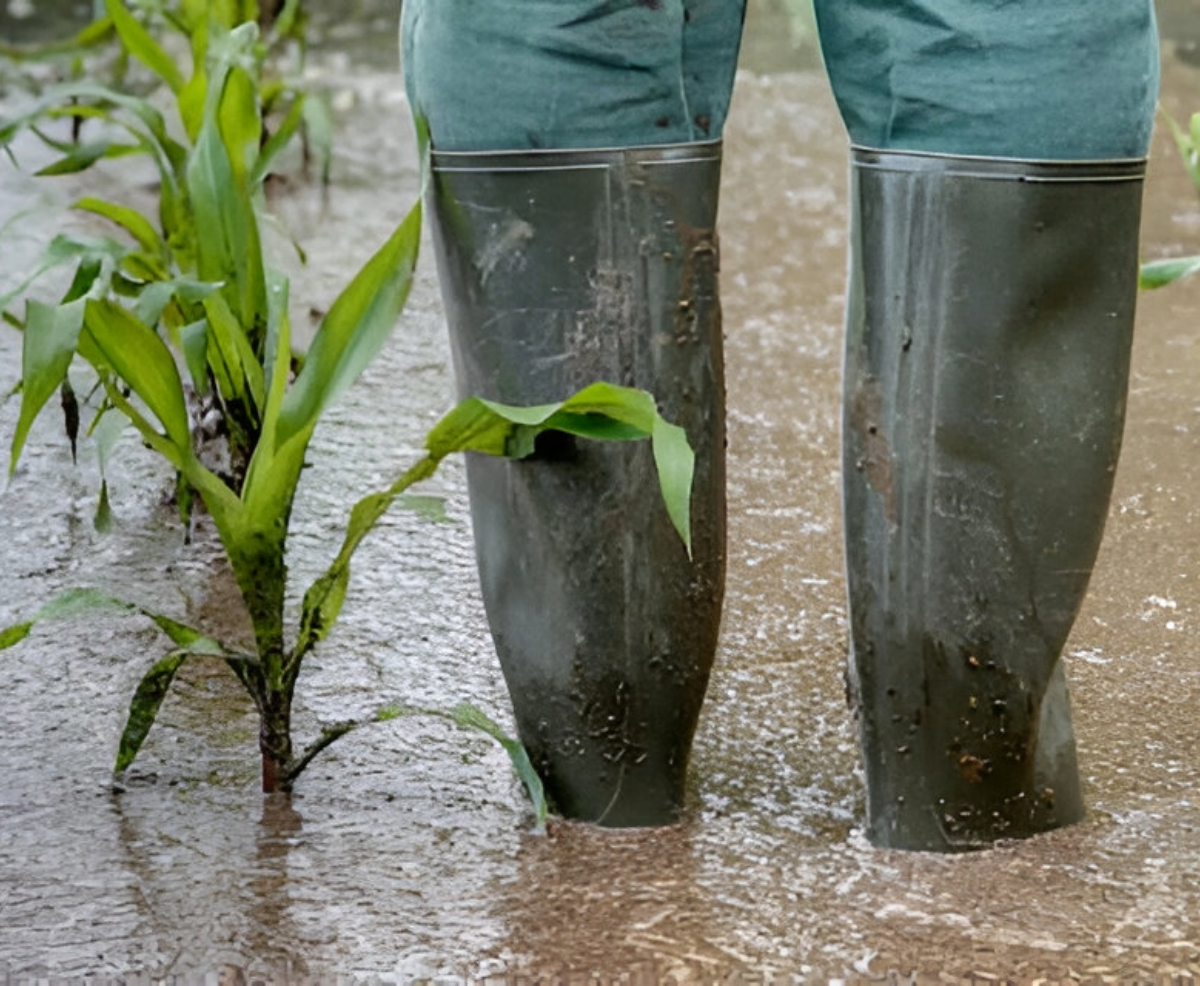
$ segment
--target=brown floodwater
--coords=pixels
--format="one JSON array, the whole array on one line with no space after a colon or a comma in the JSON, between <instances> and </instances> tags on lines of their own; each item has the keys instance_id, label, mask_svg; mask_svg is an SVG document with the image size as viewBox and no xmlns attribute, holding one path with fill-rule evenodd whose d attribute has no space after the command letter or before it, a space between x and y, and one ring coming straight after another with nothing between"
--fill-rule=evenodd
<instances>
[{"instance_id":1,"label":"brown floodwater","mask_svg":"<svg viewBox=\"0 0 1200 986\"><path fill-rule=\"evenodd\" d=\"M290 801L258 794L253 710L229 674L199 665L184 674L120 794L108 776L129 695L165 643L147 624L103 618L44 628L0 659L0 974L19 979L145 974L213 984L263 976L373 983L456 982L523 975L583 983L592 974L635 982L753 982L905 975L1103 981L1200 970L1200 584L1200 280L1142 297L1125 444L1105 542L1088 597L1066 651L1089 814L1080 826L954 858L874 850L861 835L862 787L843 683L847 628L840 544L838 422L847 211L844 136L804 24L764 1L754 9L728 133L721 235L730 412L730 566L722 642L693 757L687 818L670 830L616 833L561 822L540 836L499 747L439 720L404 719L362 730L336 744L306 772ZM299 733L397 701L444 708L469 699L508 723L507 701L477 595L462 467L453 461L427 487L448 500L449 525L397 511L362 548L341 623L307 666L299 688ZM0 502L0 626L15 621L59 588L92 584L237 633L232 587L206 527L187 545L163 497L169 477L128 437L110 470L116 530L94 532L96 459L86 444L75 469L53 413L45 414ZM432 260L427 254L404 319L382 356L319 429L295 517L292 601L331 558L355 495L384 484L416 456L424 432L451 400L448 355ZM293 182L274 191L274 207L310 253L307 269L288 258L298 321L328 305L339 286L403 215L418 186L413 145L396 72L324 53L309 73L332 92L340 123L332 192ZM0 287L28 265L91 177L33 181L6 168L0 174L0 221L31 206L49 210L3 233ZM1145 256L1200 251L1200 206L1164 129L1155 138L1144 233ZM1164 105L1178 117L1200 108L1197 7L1167 3ZM19 338L0 330L0 393L19 379ZM18 402L0 405L0 470L5 471ZM112 184L149 198L142 174L109 168ZM22 144L27 171L44 158Z\"/></svg>"}]
</instances>

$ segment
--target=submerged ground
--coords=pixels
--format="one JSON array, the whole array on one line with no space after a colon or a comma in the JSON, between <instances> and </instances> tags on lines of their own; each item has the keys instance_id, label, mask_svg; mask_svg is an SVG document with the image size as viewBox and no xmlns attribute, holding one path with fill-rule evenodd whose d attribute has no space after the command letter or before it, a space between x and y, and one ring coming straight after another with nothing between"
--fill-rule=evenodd
<instances>
[{"instance_id":1,"label":"submerged ground","mask_svg":"<svg viewBox=\"0 0 1200 986\"><path fill-rule=\"evenodd\" d=\"M1125 447L1103 552L1066 655L1090 814L1081 826L958 858L877 851L860 837L861 785L842 679L846 641L839 521L838 396L846 234L844 137L813 50L779 8L757 6L728 134L721 235L730 412L730 576L722 643L694 755L688 817L669 831L617 834L564 823L539 837L499 748L439 721L400 720L343 739L303 777L290 803L258 794L253 714L232 678L198 669L169 701L123 793L112 792L108 773L129 693L164 644L148 626L104 619L45 631L0 656L0 971L19 978L149 973L215 982L224 964L273 975L371 982L500 977L506 974L672 976L677 983L903 974L1093 980L1200 971L1200 660L1200 540L1194 535L1200 501L1200 280L1142 297ZM449 499L449 526L397 513L362 550L344 619L301 679L301 731L396 700L447 707L467 698L507 720L506 700L476 590L461 467L453 462L429 486ZM49 412L0 502L0 626L18 619L59 587L97 584L197 620L228 621L233 589L208 536L185 543L136 443L129 440L112 488L117 529L104 537L92 531L96 466L86 454L77 470ZM275 208L310 252L292 287L298 316L320 310L403 214L417 191L416 161L398 75L376 45L369 57L319 53L312 76L331 91L340 120L331 194L296 181L277 190ZM388 350L317 434L312 475L301 493L292 563L298 585L328 562L355 494L383 484L414 458L423 432L452 399L440 302L428 253L408 310ZM1164 129L1156 137L1146 211L1144 255L1200 252L1200 208ZM1200 108L1199 19L1192 3L1164 4L1165 107L1181 118ZM36 180L0 170L0 222L31 205L62 205L93 179ZM4 232L0 285L29 263L60 219L52 214ZM19 379L19 337L0 328L0 393ZM13 400L0 407L0 470L18 413ZM394 16L382 15L352 37L393 32Z\"/></svg>"}]
</instances>

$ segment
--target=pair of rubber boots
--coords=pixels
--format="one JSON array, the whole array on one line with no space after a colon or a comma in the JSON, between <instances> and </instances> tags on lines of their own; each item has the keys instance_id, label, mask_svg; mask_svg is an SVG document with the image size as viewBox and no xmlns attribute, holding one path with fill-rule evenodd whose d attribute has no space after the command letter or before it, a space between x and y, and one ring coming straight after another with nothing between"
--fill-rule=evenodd
<instances>
[{"instance_id":1,"label":"pair of rubber boots","mask_svg":"<svg viewBox=\"0 0 1200 986\"><path fill-rule=\"evenodd\" d=\"M853 155L851 260L843 410L844 499L853 696L867 772L867 834L880 846L947 851L970 848L1071 823L1083 814L1061 651L1084 594L1102 534L1122 432L1135 297L1142 163L1042 163L855 149ZM717 142L627 149L433 154L434 235L460 393L519 404L550 403L600 379L654 393L666 418L684 426L697 457L690 560L660 503L650 448L547 436L531 459L516 462L472 456L467 469L482 592L521 737L560 812L611 827L670 824L682 808L687 760L717 644L725 569L725 428L716 226L721 149Z\"/></svg>"}]
</instances>

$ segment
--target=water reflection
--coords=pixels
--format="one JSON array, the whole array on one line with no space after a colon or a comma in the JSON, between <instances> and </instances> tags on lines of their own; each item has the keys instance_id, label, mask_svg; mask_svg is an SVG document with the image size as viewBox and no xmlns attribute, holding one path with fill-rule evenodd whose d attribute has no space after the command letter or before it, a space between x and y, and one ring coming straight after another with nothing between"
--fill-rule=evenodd
<instances>
[{"instance_id":1,"label":"water reflection","mask_svg":"<svg viewBox=\"0 0 1200 986\"><path fill-rule=\"evenodd\" d=\"M711 897L696 878L703 847L695 842L690 825L659 830L603 832L575 824L557 823L547 838L526 840L515 873L497 883L495 907L509 928L503 951L511 966L550 981L590 973L620 972L659 983L669 977L682 984L721 977L733 968L738 960L709 936L716 926Z\"/></svg>"}]
</instances>

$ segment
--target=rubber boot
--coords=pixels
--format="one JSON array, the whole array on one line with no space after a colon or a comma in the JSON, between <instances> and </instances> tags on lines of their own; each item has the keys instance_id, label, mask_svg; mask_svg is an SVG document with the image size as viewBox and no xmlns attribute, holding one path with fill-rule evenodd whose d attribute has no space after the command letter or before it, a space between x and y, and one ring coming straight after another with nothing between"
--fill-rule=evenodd
<instances>
[{"instance_id":1,"label":"rubber boot","mask_svg":"<svg viewBox=\"0 0 1200 986\"><path fill-rule=\"evenodd\" d=\"M566 816L610 826L648 826L674 822L682 806L688 756L717 643L725 570L724 382L715 231L721 148L719 142L626 149L433 154L432 227L459 391L513 404L549 404L599 380L642 388L655 395L665 418L684 427L697 456L692 506L693 556L690 560L663 507L649 443L600 443L548 434L530 459L517 462L469 455L467 472L480 580L489 623L515 710L518 731L556 806Z\"/></svg>"},{"instance_id":2,"label":"rubber boot","mask_svg":"<svg viewBox=\"0 0 1200 986\"><path fill-rule=\"evenodd\" d=\"M1040 162L855 149L853 153L851 261L843 413L844 510L852 645L851 684L866 765L868 836L878 846L946 852L974 848L1076 822L1084 815L1061 651L1083 598L1103 532L1122 434L1136 293L1137 247L1144 161Z\"/></svg>"}]
</instances>

